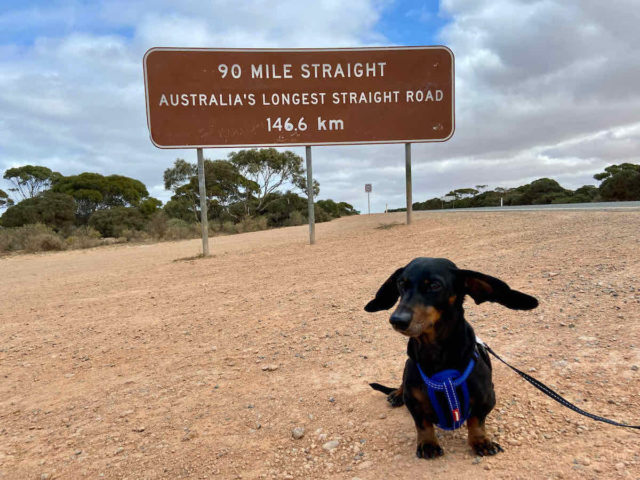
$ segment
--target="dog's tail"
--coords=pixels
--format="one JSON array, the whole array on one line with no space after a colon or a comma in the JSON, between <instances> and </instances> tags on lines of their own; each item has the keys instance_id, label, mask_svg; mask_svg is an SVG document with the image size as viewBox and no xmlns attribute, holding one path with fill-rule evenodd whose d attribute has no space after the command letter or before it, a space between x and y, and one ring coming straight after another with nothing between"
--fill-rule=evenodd
<instances>
[{"instance_id":1,"label":"dog's tail","mask_svg":"<svg viewBox=\"0 0 640 480\"><path fill-rule=\"evenodd\" d=\"M371 388L377 391L379 391L387 395L396 390L395 388L387 387L377 383L370 383Z\"/></svg>"}]
</instances>

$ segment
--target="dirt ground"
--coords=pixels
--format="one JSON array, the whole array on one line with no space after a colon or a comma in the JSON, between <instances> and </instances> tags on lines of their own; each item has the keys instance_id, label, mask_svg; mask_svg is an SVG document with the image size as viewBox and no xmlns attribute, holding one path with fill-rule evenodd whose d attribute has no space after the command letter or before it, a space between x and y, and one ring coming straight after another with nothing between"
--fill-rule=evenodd
<instances>
[{"instance_id":1,"label":"dirt ground","mask_svg":"<svg viewBox=\"0 0 640 480\"><path fill-rule=\"evenodd\" d=\"M415 458L415 428L406 408L390 409L383 395L370 389L367 383L400 384L407 340L389 327L387 311L368 315L362 308L389 274L416 256L448 257L459 266L496 276L541 300L538 310L515 312L498 305L465 303L467 318L481 337L504 358L548 384L587 411L638 425L640 418L640 211L624 212L566 212L416 213L414 225L405 226L403 213L354 217L317 225L317 244L309 247L306 226L216 238L211 243L213 258L189 259L200 252L200 240L7 257L0 259L0 479L150 478L295 479L522 478L640 478L640 433L589 420L553 402L505 367L493 362L498 405L488 418L488 430L506 451L492 458L475 457L466 443L466 429L438 434L446 455L434 461ZM304 428L303 438L292 438L293 428Z\"/></svg>"}]
</instances>

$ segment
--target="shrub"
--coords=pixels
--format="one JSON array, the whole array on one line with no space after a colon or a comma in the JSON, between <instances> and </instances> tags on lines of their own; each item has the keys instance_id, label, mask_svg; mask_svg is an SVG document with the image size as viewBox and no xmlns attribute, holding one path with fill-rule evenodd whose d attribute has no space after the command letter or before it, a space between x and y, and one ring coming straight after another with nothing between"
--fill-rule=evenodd
<instances>
[{"instance_id":1,"label":"shrub","mask_svg":"<svg viewBox=\"0 0 640 480\"><path fill-rule=\"evenodd\" d=\"M82 226L74 229L71 235L65 240L69 249L82 249L95 247L103 244L100 233L92 227Z\"/></svg>"},{"instance_id":2,"label":"shrub","mask_svg":"<svg viewBox=\"0 0 640 480\"><path fill-rule=\"evenodd\" d=\"M133 229L124 229L121 233L120 237L124 237L127 242L138 241L146 241L150 238L148 234L144 231Z\"/></svg>"},{"instance_id":3,"label":"shrub","mask_svg":"<svg viewBox=\"0 0 640 480\"><path fill-rule=\"evenodd\" d=\"M41 233L27 238L24 245L24 250L31 253L42 251L55 251L64 250L66 246L64 241L61 237L54 233Z\"/></svg>"},{"instance_id":4,"label":"shrub","mask_svg":"<svg viewBox=\"0 0 640 480\"><path fill-rule=\"evenodd\" d=\"M76 204L73 198L69 195L47 191L35 197L28 198L9 208L4 213L1 218L2 225L6 227L18 227L40 223L50 226L59 231L70 227L74 224Z\"/></svg>"},{"instance_id":5,"label":"shrub","mask_svg":"<svg viewBox=\"0 0 640 480\"><path fill-rule=\"evenodd\" d=\"M144 224L144 220L143 216L138 209L134 208L118 207L102 210L100 210L94 213L89 220L89 225L99 231L105 237L122 237L125 230L141 230Z\"/></svg>"},{"instance_id":6,"label":"shrub","mask_svg":"<svg viewBox=\"0 0 640 480\"><path fill-rule=\"evenodd\" d=\"M246 217L234 226L237 233L250 232L264 230L267 228L267 221L266 217L258 216L260 217Z\"/></svg>"},{"instance_id":7,"label":"shrub","mask_svg":"<svg viewBox=\"0 0 640 480\"><path fill-rule=\"evenodd\" d=\"M230 221L224 221L221 228L222 232L232 234L237 232L236 228L234 223Z\"/></svg>"},{"instance_id":8,"label":"shrub","mask_svg":"<svg viewBox=\"0 0 640 480\"><path fill-rule=\"evenodd\" d=\"M168 240L175 240L195 238L200 234L200 224L190 224L180 219L172 218L167 221L167 227L164 238Z\"/></svg>"},{"instance_id":9,"label":"shrub","mask_svg":"<svg viewBox=\"0 0 640 480\"><path fill-rule=\"evenodd\" d=\"M294 226L301 225L308 222L307 221L307 220L303 214L299 211L292 211L294 212L290 212L289 217L285 223L285 225L290 226Z\"/></svg>"},{"instance_id":10,"label":"shrub","mask_svg":"<svg viewBox=\"0 0 640 480\"><path fill-rule=\"evenodd\" d=\"M333 219L333 217L320 206L317 204L313 207L315 207L314 211L315 221L316 223L320 223L329 221Z\"/></svg>"},{"instance_id":11,"label":"shrub","mask_svg":"<svg viewBox=\"0 0 640 480\"><path fill-rule=\"evenodd\" d=\"M0 249L5 252L23 250L29 238L39 235L53 233L53 230L45 225L41 224L34 224L32 225L26 225L21 227L0 229Z\"/></svg>"},{"instance_id":12,"label":"shrub","mask_svg":"<svg viewBox=\"0 0 640 480\"><path fill-rule=\"evenodd\" d=\"M168 227L168 218L166 214L162 211L157 211L152 214L150 219L147 225L147 230L150 234L156 238L165 238Z\"/></svg>"}]
</instances>

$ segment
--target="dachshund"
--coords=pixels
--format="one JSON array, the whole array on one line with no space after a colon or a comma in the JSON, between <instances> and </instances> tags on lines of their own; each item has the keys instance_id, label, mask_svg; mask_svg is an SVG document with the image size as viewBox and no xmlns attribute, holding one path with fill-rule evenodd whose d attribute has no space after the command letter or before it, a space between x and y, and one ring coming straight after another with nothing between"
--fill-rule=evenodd
<instances>
[{"instance_id":1,"label":"dachshund","mask_svg":"<svg viewBox=\"0 0 640 480\"><path fill-rule=\"evenodd\" d=\"M395 389L375 383L369 384L372 388L388 395L387 399L393 407L406 405L414 420L417 432L417 456L424 459L439 457L444 453L437 440L434 425L450 430L460 428L466 419L469 445L477 456L495 455L503 450L500 445L490 439L485 430L485 419L496 404L492 378L492 367L483 343L477 339L473 329L464 317L463 301L466 295L471 296L477 305L486 301L496 302L515 310L530 310L539 306L536 298L512 289L504 281L475 271L459 269L449 259L421 257L398 269L384 282L373 299L365 307L367 313L390 309L401 298L390 319L393 329L408 337L407 355L401 387Z\"/></svg>"}]
</instances>

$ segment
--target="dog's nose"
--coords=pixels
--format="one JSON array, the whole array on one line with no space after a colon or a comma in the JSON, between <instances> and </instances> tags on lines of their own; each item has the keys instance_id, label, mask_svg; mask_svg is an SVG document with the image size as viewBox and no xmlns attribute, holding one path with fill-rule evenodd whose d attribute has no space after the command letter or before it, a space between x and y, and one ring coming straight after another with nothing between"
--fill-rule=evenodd
<instances>
[{"instance_id":1,"label":"dog's nose","mask_svg":"<svg viewBox=\"0 0 640 480\"><path fill-rule=\"evenodd\" d=\"M412 313L406 309L401 311L396 311L392 314L390 318L390 322L394 328L401 330L406 330L409 326L412 317Z\"/></svg>"}]
</instances>

